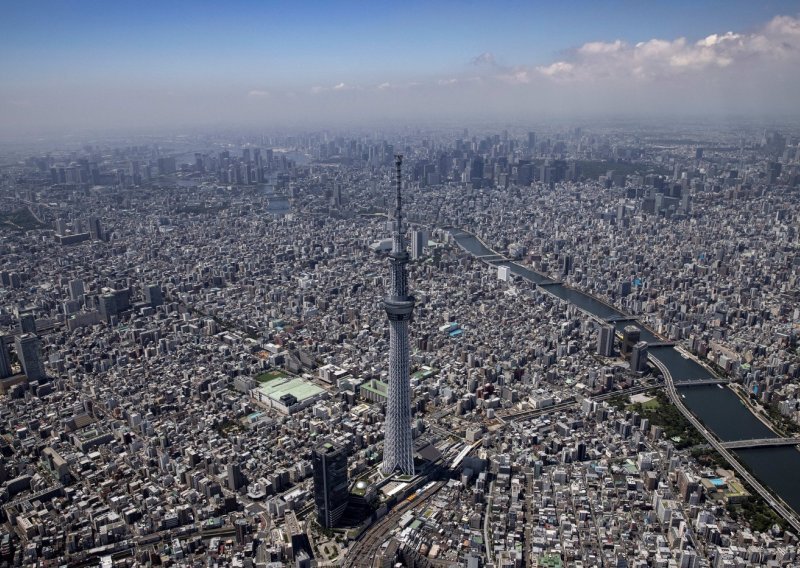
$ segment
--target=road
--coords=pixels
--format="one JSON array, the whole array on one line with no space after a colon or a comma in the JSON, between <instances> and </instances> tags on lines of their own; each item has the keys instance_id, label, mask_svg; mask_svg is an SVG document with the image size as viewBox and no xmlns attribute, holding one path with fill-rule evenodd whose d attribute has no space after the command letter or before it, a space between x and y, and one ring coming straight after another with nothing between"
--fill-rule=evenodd
<instances>
[{"instance_id":1,"label":"road","mask_svg":"<svg viewBox=\"0 0 800 568\"><path fill-rule=\"evenodd\" d=\"M491 519L492 501L494 489L494 481L491 481L490 483L484 520L484 544L486 556L488 564L492 564L492 552L493 548L491 538Z\"/></svg>"}]
</instances>

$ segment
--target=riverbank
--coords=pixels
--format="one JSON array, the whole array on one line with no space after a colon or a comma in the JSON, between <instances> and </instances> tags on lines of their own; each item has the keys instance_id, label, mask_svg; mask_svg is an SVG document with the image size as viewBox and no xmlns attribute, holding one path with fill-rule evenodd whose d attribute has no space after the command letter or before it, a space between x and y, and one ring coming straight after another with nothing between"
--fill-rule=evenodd
<instances>
[{"instance_id":1,"label":"riverbank","mask_svg":"<svg viewBox=\"0 0 800 568\"><path fill-rule=\"evenodd\" d=\"M709 443L716 447L723 441L776 437L774 425L755 413L729 388L694 386L680 387L688 396L686 401L691 411L683 404L682 395L672 383L690 384L720 379L708 365L671 345L651 348L649 357L670 381L675 394L673 399L699 431L708 433ZM800 452L794 449L776 448L736 451L759 478L766 479L780 499L774 497L726 450L719 451L736 471L748 476L751 486L761 488L762 497L800 533L800 524L794 511L800 511L800 488L786 475L786 471L800 471ZM625 313L583 292L570 288L532 270L508 260L491 249L477 237L461 229L450 228L449 232L458 246L475 257L485 261L489 266L508 265L514 274L542 287L547 293L573 304L583 312L601 322L618 319L625 320L625 325L634 325L654 339L659 337L645 326L634 316Z\"/></svg>"}]
</instances>

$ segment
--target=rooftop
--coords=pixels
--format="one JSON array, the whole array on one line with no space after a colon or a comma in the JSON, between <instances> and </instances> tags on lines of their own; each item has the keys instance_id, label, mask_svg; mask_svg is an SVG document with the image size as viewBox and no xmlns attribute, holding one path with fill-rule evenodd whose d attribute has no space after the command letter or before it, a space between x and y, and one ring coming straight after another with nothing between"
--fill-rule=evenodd
<instances>
[{"instance_id":1,"label":"rooftop","mask_svg":"<svg viewBox=\"0 0 800 568\"><path fill-rule=\"evenodd\" d=\"M300 378L296 378L280 377L263 384L258 389L272 400L279 401L281 397L287 394L291 394L300 402L318 395L324 392L324 389Z\"/></svg>"}]
</instances>

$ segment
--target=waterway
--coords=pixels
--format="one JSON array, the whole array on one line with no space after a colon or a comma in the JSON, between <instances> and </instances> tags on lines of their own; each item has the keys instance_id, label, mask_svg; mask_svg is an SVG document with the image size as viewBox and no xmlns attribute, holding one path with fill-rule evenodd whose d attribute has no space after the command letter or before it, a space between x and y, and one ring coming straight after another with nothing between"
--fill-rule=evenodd
<instances>
[{"instance_id":1,"label":"waterway","mask_svg":"<svg viewBox=\"0 0 800 568\"><path fill-rule=\"evenodd\" d=\"M774 433L750 411L733 391L726 386L722 388L715 384L678 387L678 391L684 399L684 403L721 441L728 441L776 437ZM522 265L504 259L483 245L474 235L457 229L450 229L450 233L458 244L474 256L483 258L498 266L509 266L511 272L538 285L543 285L547 291L601 319L625 318L626 314L584 293L559 283ZM800 471L800 451L793 447L736 450L742 461L760 481L777 493L791 508L800 513L800 486L794 480L794 472ZM664 364L676 382L711 380L717 378L703 366L682 354L672 346L651 346L650 354ZM620 330L627 325L635 325L640 331L641 339L650 343L664 341L633 319L614 321L615 329Z\"/></svg>"}]
</instances>

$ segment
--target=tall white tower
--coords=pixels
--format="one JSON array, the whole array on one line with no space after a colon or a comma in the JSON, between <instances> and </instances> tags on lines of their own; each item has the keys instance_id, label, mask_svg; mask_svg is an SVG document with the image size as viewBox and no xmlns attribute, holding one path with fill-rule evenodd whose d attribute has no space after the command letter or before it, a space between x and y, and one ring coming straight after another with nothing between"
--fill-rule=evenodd
<instances>
[{"instance_id":1,"label":"tall white tower","mask_svg":"<svg viewBox=\"0 0 800 568\"><path fill-rule=\"evenodd\" d=\"M384 452L381 473L388 475L399 469L404 474L413 475L414 471L411 419L410 365L409 361L410 349L408 328L415 304L415 298L409 294L407 270L406 266L409 261L403 234L401 195L402 180L401 175L402 155L395 155L396 175L396 203L394 220L393 245L390 255L391 279L389 294L383 299L390 327L389 378L385 429Z\"/></svg>"}]
</instances>

